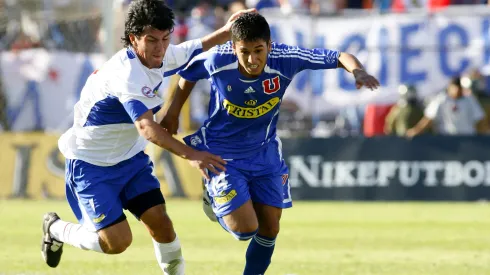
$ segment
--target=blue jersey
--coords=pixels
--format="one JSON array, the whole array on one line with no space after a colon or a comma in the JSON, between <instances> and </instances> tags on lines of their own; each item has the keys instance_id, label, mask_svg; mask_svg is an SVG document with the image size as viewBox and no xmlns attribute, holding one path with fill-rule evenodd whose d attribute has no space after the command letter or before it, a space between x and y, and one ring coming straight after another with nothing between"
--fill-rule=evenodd
<instances>
[{"instance_id":1,"label":"blue jersey","mask_svg":"<svg viewBox=\"0 0 490 275\"><path fill-rule=\"evenodd\" d=\"M217 46L207 52L198 55L179 73L181 77L189 81L195 82L201 79L208 79L212 85L209 109L209 117L195 134L185 138L186 143L195 147L200 150L205 150L227 159L236 159L248 157L259 151L265 145L276 138L276 126L278 118L280 105L284 94L295 74L307 69L330 69L337 68L340 52L326 49L308 49L276 43L272 43L272 48L263 72L258 78L247 78L238 71L238 58L233 54L231 42Z\"/></svg>"}]
</instances>

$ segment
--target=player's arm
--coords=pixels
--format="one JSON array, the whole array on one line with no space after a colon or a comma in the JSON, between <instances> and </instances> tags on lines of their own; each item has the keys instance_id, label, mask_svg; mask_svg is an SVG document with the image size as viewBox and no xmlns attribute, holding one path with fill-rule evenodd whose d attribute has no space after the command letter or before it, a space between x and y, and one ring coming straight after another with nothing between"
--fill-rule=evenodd
<instances>
[{"instance_id":1,"label":"player's arm","mask_svg":"<svg viewBox=\"0 0 490 275\"><path fill-rule=\"evenodd\" d=\"M213 53L209 52L200 54L190 61L188 65L182 70L178 72L181 78L173 91L170 90L171 94L165 115L160 124L164 128L171 134L176 134L179 127L179 115L184 104L188 98L197 81L201 79L206 79L211 77L206 64L211 61L214 57Z\"/></svg>"},{"instance_id":2,"label":"player's arm","mask_svg":"<svg viewBox=\"0 0 490 275\"><path fill-rule=\"evenodd\" d=\"M342 68L349 72L353 74L356 81L356 88L359 89L364 86L372 90L376 89L380 85L378 80L374 77L368 74L359 60L353 55L345 52L341 52L339 56L338 61L337 67Z\"/></svg>"},{"instance_id":3,"label":"player's arm","mask_svg":"<svg viewBox=\"0 0 490 275\"><path fill-rule=\"evenodd\" d=\"M201 170L203 176L209 179L209 174L208 176L204 169L207 169L214 173L219 174L217 168L224 172L225 169L223 165L227 163L220 157L203 151L198 151L184 144L172 137L172 135L166 131L157 123L153 119L153 114L152 110L149 110L138 117L134 123L138 132L142 137L162 148L166 149L174 154L190 161L192 166Z\"/></svg>"},{"instance_id":4,"label":"player's arm","mask_svg":"<svg viewBox=\"0 0 490 275\"><path fill-rule=\"evenodd\" d=\"M171 134L176 134L179 127L179 116L183 106L188 98L191 92L195 85L195 83L187 80L181 77L173 92L173 95L168 108L163 119L160 124L164 128Z\"/></svg>"},{"instance_id":5,"label":"player's arm","mask_svg":"<svg viewBox=\"0 0 490 275\"><path fill-rule=\"evenodd\" d=\"M310 69L310 70L329 69L343 68L354 75L356 82L356 86L358 89L365 86L371 89L375 89L380 85L377 79L367 73L362 65L356 57L350 54L343 52L321 48L308 49L296 46L291 46L283 44L275 44L270 55L274 58L278 58L284 62L282 65L288 77L291 78L300 71Z\"/></svg>"},{"instance_id":6,"label":"player's arm","mask_svg":"<svg viewBox=\"0 0 490 275\"><path fill-rule=\"evenodd\" d=\"M230 40L230 33L231 27L234 21L241 15L245 13L252 12L256 12L256 9L250 9L246 10L242 10L237 12L230 16L229 20L227 22L224 26L212 33L202 38L201 37L202 49L204 52L211 48L217 45L222 44Z\"/></svg>"}]
</instances>

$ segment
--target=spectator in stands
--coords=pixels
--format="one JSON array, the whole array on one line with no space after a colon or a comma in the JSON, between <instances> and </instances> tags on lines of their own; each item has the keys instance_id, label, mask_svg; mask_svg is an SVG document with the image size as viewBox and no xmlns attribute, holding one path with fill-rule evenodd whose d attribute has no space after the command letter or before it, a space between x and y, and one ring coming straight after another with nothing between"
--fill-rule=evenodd
<instances>
[{"instance_id":1,"label":"spectator in stands","mask_svg":"<svg viewBox=\"0 0 490 275\"><path fill-rule=\"evenodd\" d=\"M9 131L10 129L8 121L7 112L7 99L4 92L2 82L1 76L0 78L0 124L4 132L5 131Z\"/></svg>"},{"instance_id":2,"label":"spectator in stands","mask_svg":"<svg viewBox=\"0 0 490 275\"><path fill-rule=\"evenodd\" d=\"M379 104L373 103L375 104L367 104L363 124L363 128L364 136L369 137L377 136L381 135L385 135L384 127L386 119L386 117L392 108L393 104Z\"/></svg>"},{"instance_id":3,"label":"spectator in stands","mask_svg":"<svg viewBox=\"0 0 490 275\"><path fill-rule=\"evenodd\" d=\"M386 118L385 125L385 133L389 135L392 134L399 136L405 136L408 129L414 127L422 118L424 113L423 110L423 106L418 102L417 95L417 89L413 86L401 85L399 88L400 97L396 105L391 109Z\"/></svg>"},{"instance_id":4,"label":"spectator in stands","mask_svg":"<svg viewBox=\"0 0 490 275\"><path fill-rule=\"evenodd\" d=\"M487 80L481 73L479 69L472 69L468 75L462 78L462 85L466 92L474 96L482 107L484 111L485 115L484 121L478 125L478 132L484 132L488 129L490 124L489 120L490 116L490 94L487 88Z\"/></svg>"},{"instance_id":5,"label":"spectator in stands","mask_svg":"<svg viewBox=\"0 0 490 275\"><path fill-rule=\"evenodd\" d=\"M445 93L438 94L428 105L424 112L424 117L412 128L407 131L406 136L413 137L422 133L431 126L433 126L436 134L447 135L475 135L477 132L477 125L482 122L485 116L482 108L473 95L464 95L460 77L454 77L451 81Z\"/></svg>"},{"instance_id":6,"label":"spectator in stands","mask_svg":"<svg viewBox=\"0 0 490 275\"><path fill-rule=\"evenodd\" d=\"M246 0L246 5L251 8L255 7L258 10L266 8L271 8L278 7L279 5L279 3L275 0Z\"/></svg>"}]
</instances>

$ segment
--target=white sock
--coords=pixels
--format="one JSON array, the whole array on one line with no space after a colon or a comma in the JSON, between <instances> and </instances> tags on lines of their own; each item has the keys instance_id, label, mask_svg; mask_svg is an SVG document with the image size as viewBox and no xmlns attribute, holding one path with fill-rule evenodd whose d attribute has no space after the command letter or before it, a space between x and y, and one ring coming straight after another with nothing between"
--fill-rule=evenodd
<instances>
[{"instance_id":1,"label":"white sock","mask_svg":"<svg viewBox=\"0 0 490 275\"><path fill-rule=\"evenodd\" d=\"M153 241L156 256L158 263L163 271L165 275L184 275L184 261L181 248L180 242L177 236L176 236L175 240L170 243L159 243L154 240Z\"/></svg>"},{"instance_id":2,"label":"white sock","mask_svg":"<svg viewBox=\"0 0 490 275\"><path fill-rule=\"evenodd\" d=\"M57 220L50 226L49 231L50 235L55 239L62 242L84 250L91 250L103 253L103 252L100 246L98 233L92 232L88 230L81 225L63 221L61 220Z\"/></svg>"}]
</instances>

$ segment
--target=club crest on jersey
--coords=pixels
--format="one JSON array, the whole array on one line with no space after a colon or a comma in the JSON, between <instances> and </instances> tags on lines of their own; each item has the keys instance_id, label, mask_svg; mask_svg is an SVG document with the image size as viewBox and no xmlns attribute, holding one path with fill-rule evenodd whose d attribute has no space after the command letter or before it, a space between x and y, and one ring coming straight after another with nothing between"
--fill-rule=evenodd
<instances>
[{"instance_id":1,"label":"club crest on jersey","mask_svg":"<svg viewBox=\"0 0 490 275\"><path fill-rule=\"evenodd\" d=\"M146 86L144 86L141 90L142 94L149 98L154 98L156 95L152 89Z\"/></svg>"},{"instance_id":2,"label":"club crest on jersey","mask_svg":"<svg viewBox=\"0 0 490 275\"><path fill-rule=\"evenodd\" d=\"M227 91L230 92L232 91L232 89L231 85L228 85L227 87Z\"/></svg>"},{"instance_id":3,"label":"club crest on jersey","mask_svg":"<svg viewBox=\"0 0 490 275\"><path fill-rule=\"evenodd\" d=\"M245 104L249 106L255 106L257 104L257 100L254 100L253 99L245 101Z\"/></svg>"},{"instance_id":4,"label":"club crest on jersey","mask_svg":"<svg viewBox=\"0 0 490 275\"><path fill-rule=\"evenodd\" d=\"M277 92L280 88L280 80L279 76L277 76L272 79L267 79L262 82L263 88L265 93L268 94L272 94Z\"/></svg>"}]
</instances>

